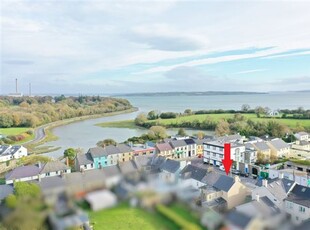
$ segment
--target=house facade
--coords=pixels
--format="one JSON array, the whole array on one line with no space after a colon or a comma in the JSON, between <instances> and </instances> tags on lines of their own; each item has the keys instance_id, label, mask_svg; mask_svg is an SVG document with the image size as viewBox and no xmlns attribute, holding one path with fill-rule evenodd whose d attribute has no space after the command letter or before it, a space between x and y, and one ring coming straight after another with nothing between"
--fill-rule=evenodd
<instances>
[{"instance_id":1,"label":"house facade","mask_svg":"<svg viewBox=\"0 0 310 230\"><path fill-rule=\"evenodd\" d=\"M310 188L299 185L296 185L289 194L288 196L285 200L285 211L288 215L290 219L294 224L299 225L303 222L309 220L310 218Z\"/></svg>"},{"instance_id":2,"label":"house facade","mask_svg":"<svg viewBox=\"0 0 310 230\"><path fill-rule=\"evenodd\" d=\"M172 147L169 143L157 143L155 147L157 155L158 156L160 156L168 158L172 158L172 157L174 153L174 151Z\"/></svg>"},{"instance_id":3,"label":"house facade","mask_svg":"<svg viewBox=\"0 0 310 230\"><path fill-rule=\"evenodd\" d=\"M0 162L3 162L8 161L14 159L18 159L20 158L28 155L27 149L25 147L21 146L2 145L0 145L0 146Z\"/></svg>"},{"instance_id":4,"label":"house facade","mask_svg":"<svg viewBox=\"0 0 310 230\"><path fill-rule=\"evenodd\" d=\"M272 155L278 158L281 157L288 157L290 153L290 148L288 144L281 139L277 138L267 142L267 145L270 147L271 151L271 155Z\"/></svg>"},{"instance_id":5,"label":"house facade","mask_svg":"<svg viewBox=\"0 0 310 230\"><path fill-rule=\"evenodd\" d=\"M222 161L224 157L224 142L216 140L215 141L211 141L204 143L204 162L213 165L217 166L221 166L222 165ZM245 146L243 144L235 143L231 143L231 159L234 161L238 162L242 162L244 157L245 150ZM239 169L237 164L236 166L238 170Z\"/></svg>"}]
</instances>

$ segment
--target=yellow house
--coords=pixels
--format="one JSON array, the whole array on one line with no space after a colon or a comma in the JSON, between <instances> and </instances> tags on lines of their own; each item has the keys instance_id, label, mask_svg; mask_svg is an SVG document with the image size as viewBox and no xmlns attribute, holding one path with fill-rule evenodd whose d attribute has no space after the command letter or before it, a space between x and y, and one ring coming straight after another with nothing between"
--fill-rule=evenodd
<instances>
[{"instance_id":1,"label":"yellow house","mask_svg":"<svg viewBox=\"0 0 310 230\"><path fill-rule=\"evenodd\" d=\"M263 155L265 159L270 159L271 155L271 149L267 144L267 143L263 141L259 141L261 142L251 143L255 149L256 149L258 154L262 154Z\"/></svg>"},{"instance_id":2,"label":"yellow house","mask_svg":"<svg viewBox=\"0 0 310 230\"><path fill-rule=\"evenodd\" d=\"M237 176L234 178L228 176L222 175L219 176L219 177L212 186L209 185L205 187L205 192L203 192L204 196L204 202L210 202L214 200L224 200L226 204L226 209L231 209L243 203L244 203L246 196L250 194L250 192L246 186L242 184L239 177Z\"/></svg>"}]
</instances>

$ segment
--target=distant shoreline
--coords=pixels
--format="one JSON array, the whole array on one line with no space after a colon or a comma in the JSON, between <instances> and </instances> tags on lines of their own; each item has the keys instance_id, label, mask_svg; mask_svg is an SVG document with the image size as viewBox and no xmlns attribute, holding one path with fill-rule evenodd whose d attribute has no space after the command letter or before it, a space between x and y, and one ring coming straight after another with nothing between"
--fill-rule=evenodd
<instances>
[{"instance_id":1,"label":"distant shoreline","mask_svg":"<svg viewBox=\"0 0 310 230\"><path fill-rule=\"evenodd\" d=\"M207 91L203 92L164 92L144 93L135 93L119 94L114 96L185 96L205 96L224 95L243 95L270 94L267 92L254 92L234 91L226 91L228 92L222 91Z\"/></svg>"}]
</instances>

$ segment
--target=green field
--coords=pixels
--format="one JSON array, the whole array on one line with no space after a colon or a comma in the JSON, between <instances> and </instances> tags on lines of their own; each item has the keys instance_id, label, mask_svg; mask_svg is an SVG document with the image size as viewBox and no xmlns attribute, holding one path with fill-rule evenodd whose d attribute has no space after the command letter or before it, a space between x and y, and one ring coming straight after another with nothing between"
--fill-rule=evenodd
<instances>
[{"instance_id":1,"label":"green field","mask_svg":"<svg viewBox=\"0 0 310 230\"><path fill-rule=\"evenodd\" d=\"M114 208L109 209L96 212L89 212L90 222L94 227L94 230L108 230L112 229L125 230L132 229L155 230L175 230L179 229L174 223L162 216L156 213L150 213L138 208L132 208L127 205L129 204L122 204Z\"/></svg>"},{"instance_id":2,"label":"green field","mask_svg":"<svg viewBox=\"0 0 310 230\"><path fill-rule=\"evenodd\" d=\"M29 130L30 129L32 128L0 128L0 134L6 135L7 136L12 135L16 135L21 134Z\"/></svg>"},{"instance_id":3,"label":"green field","mask_svg":"<svg viewBox=\"0 0 310 230\"><path fill-rule=\"evenodd\" d=\"M209 117L213 121L217 122L223 119L233 118L234 114L230 114L226 113L227 114L202 114L196 115L182 116L172 119L162 119L147 121L150 122L157 122L158 125L167 126L171 125L172 124L179 124L183 122L197 120L201 122L205 120L205 119ZM256 122L262 122L275 121L282 124L286 125L291 128L295 128L296 127L298 123L302 126L306 128L310 128L310 119L306 120L301 119L285 118L287 119L277 118L259 118L254 114L241 114L246 118ZM138 128L135 125L133 120L127 120L123 121L113 122L101 123L97 126L106 127L129 128Z\"/></svg>"}]
</instances>

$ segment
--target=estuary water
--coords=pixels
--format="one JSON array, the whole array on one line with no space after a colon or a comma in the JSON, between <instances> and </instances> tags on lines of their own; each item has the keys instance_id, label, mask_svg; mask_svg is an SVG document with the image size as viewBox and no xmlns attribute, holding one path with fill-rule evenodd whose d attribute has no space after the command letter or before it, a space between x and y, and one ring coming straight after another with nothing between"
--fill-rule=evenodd
<instances>
[{"instance_id":1,"label":"estuary water","mask_svg":"<svg viewBox=\"0 0 310 230\"><path fill-rule=\"evenodd\" d=\"M71 147L76 148L82 148L85 152L89 148L95 146L98 141L108 138L112 138L118 142L122 142L133 136L138 136L147 132L147 129L110 128L104 128L96 126L94 124L105 122L126 120L133 119L141 112L147 112L151 110L182 112L186 109L198 110L207 109L240 109L243 104L249 104L253 109L257 106L267 106L273 110L286 108L291 109L302 107L306 109L310 109L310 92L305 93L278 93L260 94L238 95L211 95L189 96L185 95L173 96L126 96L122 97L129 100L133 106L138 107L139 111L128 114L124 114L81 121L54 128L53 133L60 138L56 141L51 142L44 144L50 146L61 147L61 149L44 155L54 157L58 157L62 156L64 149ZM171 135L176 134L177 129L169 129L168 132ZM198 131L196 130L187 130L187 133L190 135ZM214 134L211 132L205 132L209 134Z\"/></svg>"}]
</instances>

